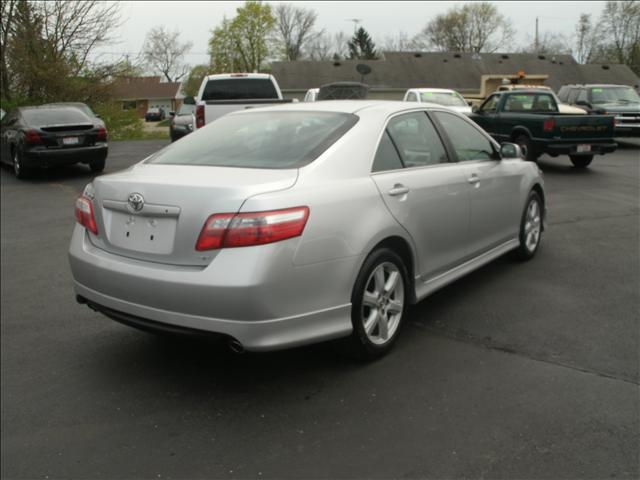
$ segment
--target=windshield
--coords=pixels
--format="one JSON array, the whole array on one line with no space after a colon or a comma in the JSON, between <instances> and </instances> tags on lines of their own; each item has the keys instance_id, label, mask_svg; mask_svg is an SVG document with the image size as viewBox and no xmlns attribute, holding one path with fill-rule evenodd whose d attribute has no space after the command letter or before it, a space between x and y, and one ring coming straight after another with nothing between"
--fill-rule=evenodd
<instances>
[{"instance_id":1,"label":"windshield","mask_svg":"<svg viewBox=\"0 0 640 480\"><path fill-rule=\"evenodd\" d=\"M428 102L446 106L468 106L467 103L461 95L456 92L421 92L421 98L423 102Z\"/></svg>"},{"instance_id":2,"label":"windshield","mask_svg":"<svg viewBox=\"0 0 640 480\"><path fill-rule=\"evenodd\" d=\"M195 111L195 105L187 104L182 104L178 112L177 113L178 116L189 115L193 114Z\"/></svg>"},{"instance_id":3,"label":"windshield","mask_svg":"<svg viewBox=\"0 0 640 480\"><path fill-rule=\"evenodd\" d=\"M254 112L224 116L190 135L187 141L174 143L150 159L147 163L160 164L196 165L275 169L297 168L313 161L357 122L358 117L352 114L329 112L310 112L289 111L285 112Z\"/></svg>"},{"instance_id":4,"label":"windshield","mask_svg":"<svg viewBox=\"0 0 640 480\"><path fill-rule=\"evenodd\" d=\"M592 103L595 104L618 103L624 104L633 103L640 103L640 96L630 87L622 87L591 88Z\"/></svg>"}]
</instances>

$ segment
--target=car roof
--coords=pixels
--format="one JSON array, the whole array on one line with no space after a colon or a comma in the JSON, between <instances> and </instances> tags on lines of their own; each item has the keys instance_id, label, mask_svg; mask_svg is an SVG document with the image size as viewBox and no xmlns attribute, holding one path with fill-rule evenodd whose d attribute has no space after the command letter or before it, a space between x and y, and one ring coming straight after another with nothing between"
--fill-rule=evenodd
<instances>
[{"instance_id":1,"label":"car roof","mask_svg":"<svg viewBox=\"0 0 640 480\"><path fill-rule=\"evenodd\" d=\"M432 108L449 111L445 106L429 103L419 103L400 101L378 100L321 100L323 101L291 103L282 104L275 106L263 107L259 109L249 109L238 111L231 114L238 115L267 111L295 111L318 112L329 112L359 114L365 112L390 115L399 112L419 109Z\"/></svg>"},{"instance_id":2,"label":"car roof","mask_svg":"<svg viewBox=\"0 0 640 480\"><path fill-rule=\"evenodd\" d=\"M427 93L431 92L432 93L441 92L445 93L454 92L458 93L456 91L452 89L434 88L412 88L408 90L423 93L423 92Z\"/></svg>"}]
</instances>

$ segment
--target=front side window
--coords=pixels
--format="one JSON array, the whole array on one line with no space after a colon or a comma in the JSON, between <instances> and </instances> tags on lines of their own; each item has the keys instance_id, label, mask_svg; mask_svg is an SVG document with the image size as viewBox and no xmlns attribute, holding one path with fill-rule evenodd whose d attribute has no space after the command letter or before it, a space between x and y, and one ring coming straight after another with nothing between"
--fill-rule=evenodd
<instances>
[{"instance_id":1,"label":"front side window","mask_svg":"<svg viewBox=\"0 0 640 480\"><path fill-rule=\"evenodd\" d=\"M481 111L490 113L496 111L498 102L501 96L497 95L493 95L487 99L482 105L480 108Z\"/></svg>"},{"instance_id":2,"label":"front side window","mask_svg":"<svg viewBox=\"0 0 640 480\"><path fill-rule=\"evenodd\" d=\"M191 134L189 142L177 142L160 151L147 162L158 164L220 166L244 168L283 169L301 167L314 160L353 126L359 118L352 114L333 112L286 111L276 112L256 112L226 115Z\"/></svg>"},{"instance_id":3,"label":"front side window","mask_svg":"<svg viewBox=\"0 0 640 480\"><path fill-rule=\"evenodd\" d=\"M412 167L433 165L441 163L446 163L448 159L446 151L438 134L425 112L415 112L397 116L391 119L388 124L388 132L398 149L405 167Z\"/></svg>"},{"instance_id":4,"label":"front side window","mask_svg":"<svg viewBox=\"0 0 640 480\"><path fill-rule=\"evenodd\" d=\"M577 101L586 102L588 102L587 94L587 90L585 89L580 89L577 97Z\"/></svg>"},{"instance_id":5,"label":"front side window","mask_svg":"<svg viewBox=\"0 0 640 480\"><path fill-rule=\"evenodd\" d=\"M492 143L476 128L468 122L451 113L443 112L434 112L435 116L444 129L452 144L459 161L493 160L495 154Z\"/></svg>"}]
</instances>

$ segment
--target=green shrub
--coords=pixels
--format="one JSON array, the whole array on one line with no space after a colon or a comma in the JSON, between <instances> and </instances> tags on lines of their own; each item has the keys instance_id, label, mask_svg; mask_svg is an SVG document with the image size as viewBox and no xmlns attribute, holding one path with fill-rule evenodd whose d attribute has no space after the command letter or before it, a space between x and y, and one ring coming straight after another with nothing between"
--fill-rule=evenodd
<instances>
[{"instance_id":1,"label":"green shrub","mask_svg":"<svg viewBox=\"0 0 640 480\"><path fill-rule=\"evenodd\" d=\"M106 125L110 140L124 140L140 138L144 138L145 134L143 124L136 111L137 110L123 110L119 104L113 103L105 103L107 104L96 105L94 110L102 118Z\"/></svg>"}]
</instances>

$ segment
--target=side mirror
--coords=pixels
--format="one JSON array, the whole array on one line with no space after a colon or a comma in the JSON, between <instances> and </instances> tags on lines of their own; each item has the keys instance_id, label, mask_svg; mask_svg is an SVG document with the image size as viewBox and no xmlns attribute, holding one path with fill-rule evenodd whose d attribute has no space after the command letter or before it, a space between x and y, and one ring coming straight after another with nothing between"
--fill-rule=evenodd
<instances>
[{"instance_id":1,"label":"side mirror","mask_svg":"<svg viewBox=\"0 0 640 480\"><path fill-rule=\"evenodd\" d=\"M101 118L100 114L95 114L93 115L97 118Z\"/></svg>"},{"instance_id":2,"label":"side mirror","mask_svg":"<svg viewBox=\"0 0 640 480\"><path fill-rule=\"evenodd\" d=\"M175 112L174 111L170 111L169 114L171 117L175 116Z\"/></svg>"},{"instance_id":3,"label":"side mirror","mask_svg":"<svg viewBox=\"0 0 640 480\"><path fill-rule=\"evenodd\" d=\"M500 155L502 159L511 158L523 158L523 154L519 145L512 143L505 142L501 145L500 150Z\"/></svg>"},{"instance_id":4,"label":"side mirror","mask_svg":"<svg viewBox=\"0 0 640 480\"><path fill-rule=\"evenodd\" d=\"M477 105L472 105L472 112L475 113L480 113L479 109Z\"/></svg>"},{"instance_id":5,"label":"side mirror","mask_svg":"<svg viewBox=\"0 0 640 480\"><path fill-rule=\"evenodd\" d=\"M473 107L474 105L473 101L469 101L467 102L468 106L469 106Z\"/></svg>"},{"instance_id":6,"label":"side mirror","mask_svg":"<svg viewBox=\"0 0 640 480\"><path fill-rule=\"evenodd\" d=\"M292 101L292 103L299 103L299 100L297 98L293 98Z\"/></svg>"},{"instance_id":7,"label":"side mirror","mask_svg":"<svg viewBox=\"0 0 640 480\"><path fill-rule=\"evenodd\" d=\"M183 104L191 105L195 105L196 104L195 100L193 96L188 96L183 99Z\"/></svg>"}]
</instances>

